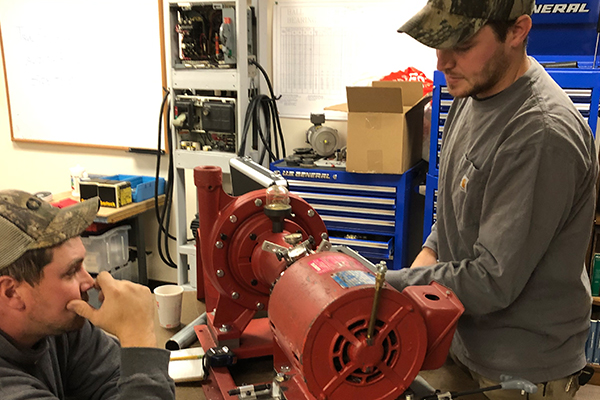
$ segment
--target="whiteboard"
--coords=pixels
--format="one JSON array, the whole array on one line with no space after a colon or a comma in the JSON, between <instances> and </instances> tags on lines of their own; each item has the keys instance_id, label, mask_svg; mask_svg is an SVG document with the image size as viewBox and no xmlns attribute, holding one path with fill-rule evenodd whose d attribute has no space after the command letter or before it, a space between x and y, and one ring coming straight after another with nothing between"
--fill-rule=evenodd
<instances>
[{"instance_id":1,"label":"whiteboard","mask_svg":"<svg viewBox=\"0 0 600 400\"><path fill-rule=\"evenodd\" d=\"M162 41L159 15L162 10L161 1L138 0L0 0L0 24L4 66L13 140L87 145L103 147L134 147L152 149L157 147L159 114L163 93L164 64L161 53Z\"/></svg>"},{"instance_id":2,"label":"whiteboard","mask_svg":"<svg viewBox=\"0 0 600 400\"><path fill-rule=\"evenodd\" d=\"M412 66L424 72L428 78L433 79L433 73L436 68L436 55L434 49L426 47L407 35L398 33L397 29L425 5L427 0L278 0L275 4L273 14L273 38L274 86L277 95L282 95L277 106L282 116L307 118L312 112L322 112L324 107L346 102L346 86L364 86L391 73ZM328 119L344 119L346 114L327 112Z\"/></svg>"}]
</instances>

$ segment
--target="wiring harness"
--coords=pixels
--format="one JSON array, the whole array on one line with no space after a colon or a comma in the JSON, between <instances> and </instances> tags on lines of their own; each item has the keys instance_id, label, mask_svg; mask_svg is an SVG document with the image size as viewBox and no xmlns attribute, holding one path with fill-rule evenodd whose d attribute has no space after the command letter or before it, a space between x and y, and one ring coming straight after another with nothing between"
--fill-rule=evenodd
<instances>
[{"instance_id":1,"label":"wiring harness","mask_svg":"<svg viewBox=\"0 0 600 400\"><path fill-rule=\"evenodd\" d=\"M258 149L256 142L259 137L263 145L258 162L263 164L267 151L269 155L269 162L278 160L286 157L285 145L276 102L280 98L275 96L271 82L268 75L262 66L250 58L249 63L257 67L262 74L267 84L269 90L270 96L262 94L255 94L251 99L245 115L241 144L238 152L238 156L244 156L247 145L248 134L251 125L253 129L252 135L255 143L253 148ZM281 147L282 156L280 157L279 147Z\"/></svg>"}]
</instances>

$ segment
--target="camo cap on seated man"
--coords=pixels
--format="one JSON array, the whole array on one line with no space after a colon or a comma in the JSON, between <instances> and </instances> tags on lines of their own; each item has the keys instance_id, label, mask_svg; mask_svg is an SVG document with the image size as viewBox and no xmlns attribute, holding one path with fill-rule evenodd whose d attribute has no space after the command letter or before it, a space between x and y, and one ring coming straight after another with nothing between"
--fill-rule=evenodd
<instances>
[{"instance_id":1,"label":"camo cap on seated man","mask_svg":"<svg viewBox=\"0 0 600 400\"><path fill-rule=\"evenodd\" d=\"M55 207L33 195L23 191L15 190L1 190L0 195L0 270L10 265L18 259L28 250L45 248L57 245L71 238L78 236L93 222L99 207L99 201L97 197L62 209Z\"/></svg>"},{"instance_id":2,"label":"camo cap on seated man","mask_svg":"<svg viewBox=\"0 0 600 400\"><path fill-rule=\"evenodd\" d=\"M512 21L523 15L531 15L533 11L535 0L429 0L425 7L421 10L401 27L397 32L406 33L418 41L427 46L438 49L449 49L473 36L489 21Z\"/></svg>"}]
</instances>

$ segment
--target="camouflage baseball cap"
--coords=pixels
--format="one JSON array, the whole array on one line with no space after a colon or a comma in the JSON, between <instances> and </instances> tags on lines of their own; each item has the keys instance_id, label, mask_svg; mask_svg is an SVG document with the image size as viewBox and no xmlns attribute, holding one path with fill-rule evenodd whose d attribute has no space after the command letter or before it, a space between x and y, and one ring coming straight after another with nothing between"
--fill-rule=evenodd
<instances>
[{"instance_id":1,"label":"camouflage baseball cap","mask_svg":"<svg viewBox=\"0 0 600 400\"><path fill-rule=\"evenodd\" d=\"M449 49L473 36L489 21L512 21L525 14L531 15L534 7L535 0L429 0L423 9L422 9L401 27L397 32L406 33L418 41L427 46L438 49Z\"/></svg>"},{"instance_id":2,"label":"camouflage baseball cap","mask_svg":"<svg viewBox=\"0 0 600 400\"><path fill-rule=\"evenodd\" d=\"M0 195L0 269L10 265L24 254L27 250L50 247L81 234L93 221L99 208L99 201L97 197L62 209L55 207L33 195L23 191L13 190L1 190Z\"/></svg>"}]
</instances>

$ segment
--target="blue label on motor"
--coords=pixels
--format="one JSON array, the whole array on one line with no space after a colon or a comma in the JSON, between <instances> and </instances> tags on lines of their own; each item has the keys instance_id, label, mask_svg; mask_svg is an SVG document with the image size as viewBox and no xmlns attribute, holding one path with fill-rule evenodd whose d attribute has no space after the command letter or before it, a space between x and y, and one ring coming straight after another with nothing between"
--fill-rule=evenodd
<instances>
[{"instance_id":1,"label":"blue label on motor","mask_svg":"<svg viewBox=\"0 0 600 400\"><path fill-rule=\"evenodd\" d=\"M366 285L374 285L376 281L375 277L367 272L358 270L346 270L332 274L332 277L341 287L346 288L359 286Z\"/></svg>"}]
</instances>

